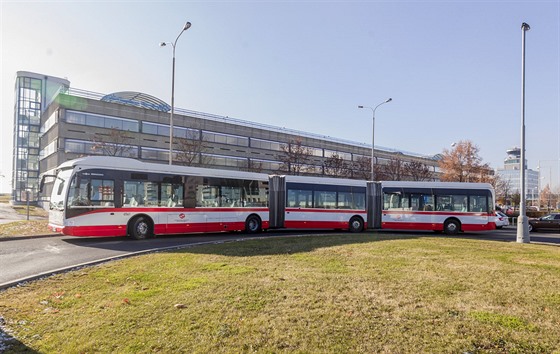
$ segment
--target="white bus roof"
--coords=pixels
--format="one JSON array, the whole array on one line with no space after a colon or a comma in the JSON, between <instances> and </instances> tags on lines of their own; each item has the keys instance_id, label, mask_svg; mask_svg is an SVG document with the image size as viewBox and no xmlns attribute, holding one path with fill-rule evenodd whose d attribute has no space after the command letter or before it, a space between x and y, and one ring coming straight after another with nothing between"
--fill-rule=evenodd
<instances>
[{"instance_id":1,"label":"white bus roof","mask_svg":"<svg viewBox=\"0 0 560 354\"><path fill-rule=\"evenodd\" d=\"M203 168L187 166L173 165L145 162L131 158L107 156L90 156L67 161L61 164L58 169L76 168L77 170L92 169L108 169L125 171L161 173L176 175L185 175L228 178L257 180L268 181L268 175L260 173L231 170L226 170Z\"/></svg>"},{"instance_id":2,"label":"white bus roof","mask_svg":"<svg viewBox=\"0 0 560 354\"><path fill-rule=\"evenodd\" d=\"M290 183L297 183L318 184L339 185L359 187L366 187L366 180L357 180L327 177L304 176L300 176L286 175L286 182Z\"/></svg>"},{"instance_id":3,"label":"white bus roof","mask_svg":"<svg viewBox=\"0 0 560 354\"><path fill-rule=\"evenodd\" d=\"M461 189L493 189L492 185L488 183L457 182L431 182L405 181L381 181L383 187L420 188L438 188Z\"/></svg>"}]
</instances>

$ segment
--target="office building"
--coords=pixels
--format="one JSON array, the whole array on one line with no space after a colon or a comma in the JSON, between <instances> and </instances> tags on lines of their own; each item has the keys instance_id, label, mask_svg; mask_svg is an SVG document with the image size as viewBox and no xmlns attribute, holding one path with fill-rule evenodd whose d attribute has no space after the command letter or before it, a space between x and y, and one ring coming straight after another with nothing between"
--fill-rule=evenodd
<instances>
[{"instance_id":1,"label":"office building","mask_svg":"<svg viewBox=\"0 0 560 354\"><path fill-rule=\"evenodd\" d=\"M69 81L60 81L59 89L53 97L49 97L50 104L40 106L42 111L40 122L36 127L37 133L33 144L39 144L37 173L50 174L62 162L82 156L100 154L126 156L152 162L168 163L169 153L169 132L170 106L162 100L146 94L135 92L120 92L109 94L101 94L70 88ZM174 164L187 164L215 168L242 170L271 173L287 170L287 163L283 159L285 147L296 143L305 148L310 155L302 169L304 174L321 176L326 174L325 163L334 155L340 157L356 179L361 174L369 177L370 165L358 167L357 161L370 161L371 145L221 116L182 109L174 109ZM438 178L438 162L433 157L387 149L376 149L376 163L381 164L397 159L404 163L414 161L427 165L434 174L434 179ZM36 191L37 177L35 179L32 189ZM26 141L17 141L18 145L25 145ZM180 142L188 144L181 148Z\"/></svg>"}]
</instances>

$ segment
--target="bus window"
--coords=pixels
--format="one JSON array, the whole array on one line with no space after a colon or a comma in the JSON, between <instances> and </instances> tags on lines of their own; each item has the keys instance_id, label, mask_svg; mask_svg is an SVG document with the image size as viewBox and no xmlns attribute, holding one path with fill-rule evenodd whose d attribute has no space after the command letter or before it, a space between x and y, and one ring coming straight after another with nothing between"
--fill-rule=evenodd
<instances>
[{"instance_id":1,"label":"bus window","mask_svg":"<svg viewBox=\"0 0 560 354\"><path fill-rule=\"evenodd\" d=\"M183 185L177 184L165 183L161 183L161 199L160 206L165 207L183 207Z\"/></svg>"},{"instance_id":2,"label":"bus window","mask_svg":"<svg viewBox=\"0 0 560 354\"><path fill-rule=\"evenodd\" d=\"M469 207L469 211L476 212L488 212L488 208L487 197L485 196L470 196L469 201L470 199Z\"/></svg>"},{"instance_id":3,"label":"bus window","mask_svg":"<svg viewBox=\"0 0 560 354\"><path fill-rule=\"evenodd\" d=\"M401 194L399 193L384 193L384 205L383 209L386 210L391 210L400 209L401 207Z\"/></svg>"},{"instance_id":4,"label":"bus window","mask_svg":"<svg viewBox=\"0 0 560 354\"><path fill-rule=\"evenodd\" d=\"M467 195L439 195L436 197L437 211L449 211L462 212L460 211L467 212Z\"/></svg>"},{"instance_id":5,"label":"bus window","mask_svg":"<svg viewBox=\"0 0 560 354\"><path fill-rule=\"evenodd\" d=\"M91 179L85 176L76 175L71 181L69 195L68 199L70 208L98 207L99 206L114 207L114 180L98 179Z\"/></svg>"},{"instance_id":6,"label":"bus window","mask_svg":"<svg viewBox=\"0 0 560 354\"><path fill-rule=\"evenodd\" d=\"M88 186L89 180L82 178L77 175L75 175L72 179L70 186L70 189L68 199L69 203L68 204L70 208L77 208L87 206L89 205L88 196Z\"/></svg>"},{"instance_id":7,"label":"bus window","mask_svg":"<svg viewBox=\"0 0 560 354\"><path fill-rule=\"evenodd\" d=\"M434 209L434 196L432 195L423 195L423 210L426 211L433 211Z\"/></svg>"},{"instance_id":8,"label":"bus window","mask_svg":"<svg viewBox=\"0 0 560 354\"><path fill-rule=\"evenodd\" d=\"M91 187L90 196L91 205L98 206L114 206L114 180L95 179L91 179Z\"/></svg>"},{"instance_id":9,"label":"bus window","mask_svg":"<svg viewBox=\"0 0 560 354\"><path fill-rule=\"evenodd\" d=\"M339 209L365 209L365 194L357 192L338 192L338 196L337 207Z\"/></svg>"},{"instance_id":10,"label":"bus window","mask_svg":"<svg viewBox=\"0 0 560 354\"><path fill-rule=\"evenodd\" d=\"M316 208L335 209L336 207L336 191L315 191L314 194L314 203L313 207Z\"/></svg>"},{"instance_id":11,"label":"bus window","mask_svg":"<svg viewBox=\"0 0 560 354\"><path fill-rule=\"evenodd\" d=\"M150 206L158 206L158 184L154 182L134 181L128 181L124 180L123 206L128 206L132 207L143 206L147 205Z\"/></svg>"},{"instance_id":12,"label":"bus window","mask_svg":"<svg viewBox=\"0 0 560 354\"><path fill-rule=\"evenodd\" d=\"M421 208L422 199L422 195L418 194L410 194L410 208L415 211L422 210L420 209L424 207L422 206Z\"/></svg>"},{"instance_id":13,"label":"bus window","mask_svg":"<svg viewBox=\"0 0 560 354\"><path fill-rule=\"evenodd\" d=\"M306 208L312 208L312 190L305 190L289 189L287 195L287 207Z\"/></svg>"},{"instance_id":14,"label":"bus window","mask_svg":"<svg viewBox=\"0 0 560 354\"><path fill-rule=\"evenodd\" d=\"M220 189L219 207L238 207L242 206L242 191L243 191L241 186L222 186Z\"/></svg>"}]
</instances>

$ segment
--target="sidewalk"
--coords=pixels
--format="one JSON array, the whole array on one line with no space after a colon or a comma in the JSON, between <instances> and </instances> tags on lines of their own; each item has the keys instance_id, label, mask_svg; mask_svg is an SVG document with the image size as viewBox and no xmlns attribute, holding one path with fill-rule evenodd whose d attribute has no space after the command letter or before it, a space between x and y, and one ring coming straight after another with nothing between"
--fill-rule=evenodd
<instances>
[{"instance_id":1,"label":"sidewalk","mask_svg":"<svg viewBox=\"0 0 560 354\"><path fill-rule=\"evenodd\" d=\"M27 220L27 215L23 215L19 214L14 210L10 204L6 203L0 203L0 224L12 222L20 220ZM42 216L31 216L30 214L29 220L44 220L47 218Z\"/></svg>"}]
</instances>

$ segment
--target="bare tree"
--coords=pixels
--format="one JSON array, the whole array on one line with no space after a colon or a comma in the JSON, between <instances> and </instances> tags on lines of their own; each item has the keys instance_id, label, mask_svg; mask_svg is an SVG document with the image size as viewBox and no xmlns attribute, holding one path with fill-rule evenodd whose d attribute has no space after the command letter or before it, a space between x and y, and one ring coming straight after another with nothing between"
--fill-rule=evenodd
<instances>
[{"instance_id":1,"label":"bare tree","mask_svg":"<svg viewBox=\"0 0 560 354\"><path fill-rule=\"evenodd\" d=\"M365 180L371 180L371 158L363 156L358 156L354 162L353 160L352 167L352 177L356 179Z\"/></svg>"},{"instance_id":2,"label":"bare tree","mask_svg":"<svg viewBox=\"0 0 560 354\"><path fill-rule=\"evenodd\" d=\"M263 171L263 163L259 161L251 160L249 160L248 165L247 171L251 172L255 172L260 173Z\"/></svg>"},{"instance_id":3,"label":"bare tree","mask_svg":"<svg viewBox=\"0 0 560 354\"><path fill-rule=\"evenodd\" d=\"M441 178L442 181L473 182L478 182L485 179L487 174L489 174L491 171L487 164L482 164L482 158L478 155L479 151L479 148L468 140L457 143L452 150L444 149L442 159L438 162L443 174Z\"/></svg>"},{"instance_id":4,"label":"bare tree","mask_svg":"<svg viewBox=\"0 0 560 354\"><path fill-rule=\"evenodd\" d=\"M348 164L341 156L334 152L332 155L325 160L323 166L325 175L337 177L341 177L345 178L351 176L351 171Z\"/></svg>"},{"instance_id":5,"label":"bare tree","mask_svg":"<svg viewBox=\"0 0 560 354\"><path fill-rule=\"evenodd\" d=\"M401 181L403 177L404 173L404 166L403 161L397 158L392 158L387 164L383 165L382 172L384 176L383 180L396 181ZM379 173L377 179L380 180Z\"/></svg>"},{"instance_id":6,"label":"bare tree","mask_svg":"<svg viewBox=\"0 0 560 354\"><path fill-rule=\"evenodd\" d=\"M512 194L513 194L512 189L512 183L510 179L495 178L493 185L494 189L495 189L497 202L505 205L512 204L510 199Z\"/></svg>"},{"instance_id":7,"label":"bare tree","mask_svg":"<svg viewBox=\"0 0 560 354\"><path fill-rule=\"evenodd\" d=\"M129 145L132 138L127 131L120 130L115 128L111 128L108 134L96 133L93 136L93 143L92 151L96 154L99 150L102 155L126 157L130 156L133 146Z\"/></svg>"},{"instance_id":8,"label":"bare tree","mask_svg":"<svg viewBox=\"0 0 560 354\"><path fill-rule=\"evenodd\" d=\"M300 175L308 170L306 166L310 161L312 154L312 148L302 145L302 139L298 139L294 140L291 140L290 143L281 145L282 153L278 156L283 165L282 166L281 170L293 175Z\"/></svg>"},{"instance_id":9,"label":"bare tree","mask_svg":"<svg viewBox=\"0 0 560 354\"><path fill-rule=\"evenodd\" d=\"M202 166L208 164L208 160L203 153L208 150L203 137L201 137L198 130L187 130L186 137L175 138L175 147L177 151L175 158L180 164L188 166Z\"/></svg>"},{"instance_id":10,"label":"bare tree","mask_svg":"<svg viewBox=\"0 0 560 354\"><path fill-rule=\"evenodd\" d=\"M420 162L412 161L404 164L404 174L410 177L414 181L429 181L433 178L433 174L429 167L425 164Z\"/></svg>"}]
</instances>

